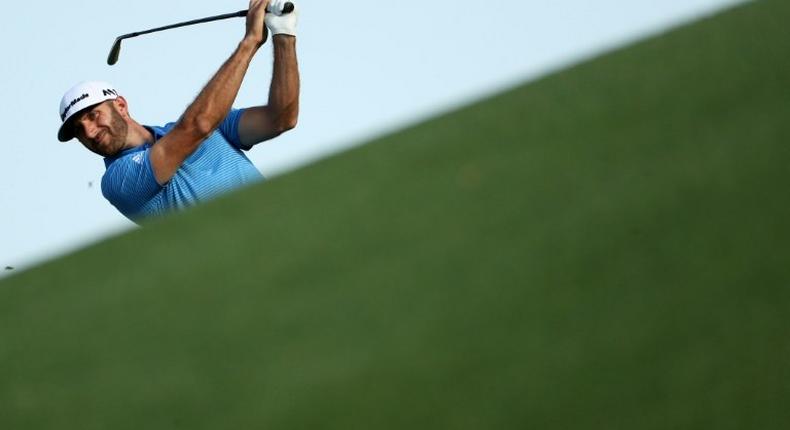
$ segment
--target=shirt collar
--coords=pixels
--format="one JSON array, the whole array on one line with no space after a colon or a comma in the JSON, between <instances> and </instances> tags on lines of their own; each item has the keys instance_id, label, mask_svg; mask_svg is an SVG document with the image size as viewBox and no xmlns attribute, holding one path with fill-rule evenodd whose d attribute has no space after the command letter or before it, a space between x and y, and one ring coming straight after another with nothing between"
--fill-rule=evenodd
<instances>
[{"instance_id":1,"label":"shirt collar","mask_svg":"<svg viewBox=\"0 0 790 430\"><path fill-rule=\"evenodd\" d=\"M105 167L107 167L115 161L127 155L146 150L152 146L155 142L166 134L162 127L144 126L154 137L154 142L147 142L142 145L132 148L127 149L120 152L120 153L110 157L105 157Z\"/></svg>"}]
</instances>

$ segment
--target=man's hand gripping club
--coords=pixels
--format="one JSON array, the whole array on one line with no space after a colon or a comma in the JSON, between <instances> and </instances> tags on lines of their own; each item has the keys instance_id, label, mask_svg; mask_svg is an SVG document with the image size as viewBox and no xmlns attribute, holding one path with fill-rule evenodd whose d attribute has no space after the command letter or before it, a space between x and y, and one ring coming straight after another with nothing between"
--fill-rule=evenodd
<instances>
[{"instance_id":1,"label":"man's hand gripping club","mask_svg":"<svg viewBox=\"0 0 790 430\"><path fill-rule=\"evenodd\" d=\"M269 3L269 0L251 0L249 6L249 10L246 17L246 31L244 39L250 41L258 47L262 46L266 42L268 35L268 30L264 24L267 7Z\"/></svg>"},{"instance_id":2,"label":"man's hand gripping club","mask_svg":"<svg viewBox=\"0 0 790 430\"><path fill-rule=\"evenodd\" d=\"M294 2L293 5L294 10L289 13L283 13L285 7L289 0L271 0L268 8L270 12L266 15L265 20L266 25L272 33L274 35L281 35L296 36L296 30L298 18L298 8Z\"/></svg>"}]
</instances>

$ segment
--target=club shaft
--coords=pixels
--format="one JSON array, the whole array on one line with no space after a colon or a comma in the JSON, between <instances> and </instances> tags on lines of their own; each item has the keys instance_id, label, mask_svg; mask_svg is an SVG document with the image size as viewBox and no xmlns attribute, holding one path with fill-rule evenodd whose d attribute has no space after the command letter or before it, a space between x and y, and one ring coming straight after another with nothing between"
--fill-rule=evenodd
<instances>
[{"instance_id":1,"label":"club shaft","mask_svg":"<svg viewBox=\"0 0 790 430\"><path fill-rule=\"evenodd\" d=\"M204 18L196 19L179 23L131 33L119 36L119 39L124 39L176 28L227 19L238 17L244 17L248 15L248 10L243 10L237 12L218 15ZM294 10L293 4L289 2L286 5L284 13L289 13Z\"/></svg>"},{"instance_id":2,"label":"club shaft","mask_svg":"<svg viewBox=\"0 0 790 430\"><path fill-rule=\"evenodd\" d=\"M147 34L181 27L204 23L238 17L246 16L247 10L231 13L230 13L192 20L151 29L127 34L119 37L122 39L129 38Z\"/></svg>"},{"instance_id":3,"label":"club shaft","mask_svg":"<svg viewBox=\"0 0 790 430\"><path fill-rule=\"evenodd\" d=\"M238 17L244 17L248 15L248 10L241 11L192 20L146 30L131 33L118 36L114 42L110 52L108 56L107 63L111 66L117 63L120 54L121 46L121 42L125 39L131 38L151 33L192 25ZM286 2L283 7L282 14L291 14L295 9L293 2Z\"/></svg>"}]
</instances>

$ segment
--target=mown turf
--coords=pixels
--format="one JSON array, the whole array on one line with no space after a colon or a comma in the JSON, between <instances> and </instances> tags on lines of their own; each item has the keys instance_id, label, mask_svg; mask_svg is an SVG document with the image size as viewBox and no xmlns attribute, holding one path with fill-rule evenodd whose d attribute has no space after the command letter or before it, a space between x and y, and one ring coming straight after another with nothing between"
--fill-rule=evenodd
<instances>
[{"instance_id":1,"label":"mown turf","mask_svg":"<svg viewBox=\"0 0 790 430\"><path fill-rule=\"evenodd\" d=\"M790 161L790 40L787 36L790 4L763 0L501 95L263 185L246 190L0 282L0 428L151 429L283 428L340 429L438 428L765 429L790 427L790 340L790 251L790 207L787 190Z\"/></svg>"}]
</instances>

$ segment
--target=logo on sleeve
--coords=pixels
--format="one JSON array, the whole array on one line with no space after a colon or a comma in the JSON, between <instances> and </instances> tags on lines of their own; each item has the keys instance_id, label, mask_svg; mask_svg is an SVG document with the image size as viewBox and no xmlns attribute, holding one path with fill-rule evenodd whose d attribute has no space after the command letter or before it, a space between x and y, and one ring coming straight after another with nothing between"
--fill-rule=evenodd
<instances>
[{"instance_id":1,"label":"logo on sleeve","mask_svg":"<svg viewBox=\"0 0 790 430\"><path fill-rule=\"evenodd\" d=\"M143 159L144 153L140 152L142 153L135 154L132 158L132 161L138 164L142 164L143 163Z\"/></svg>"}]
</instances>

